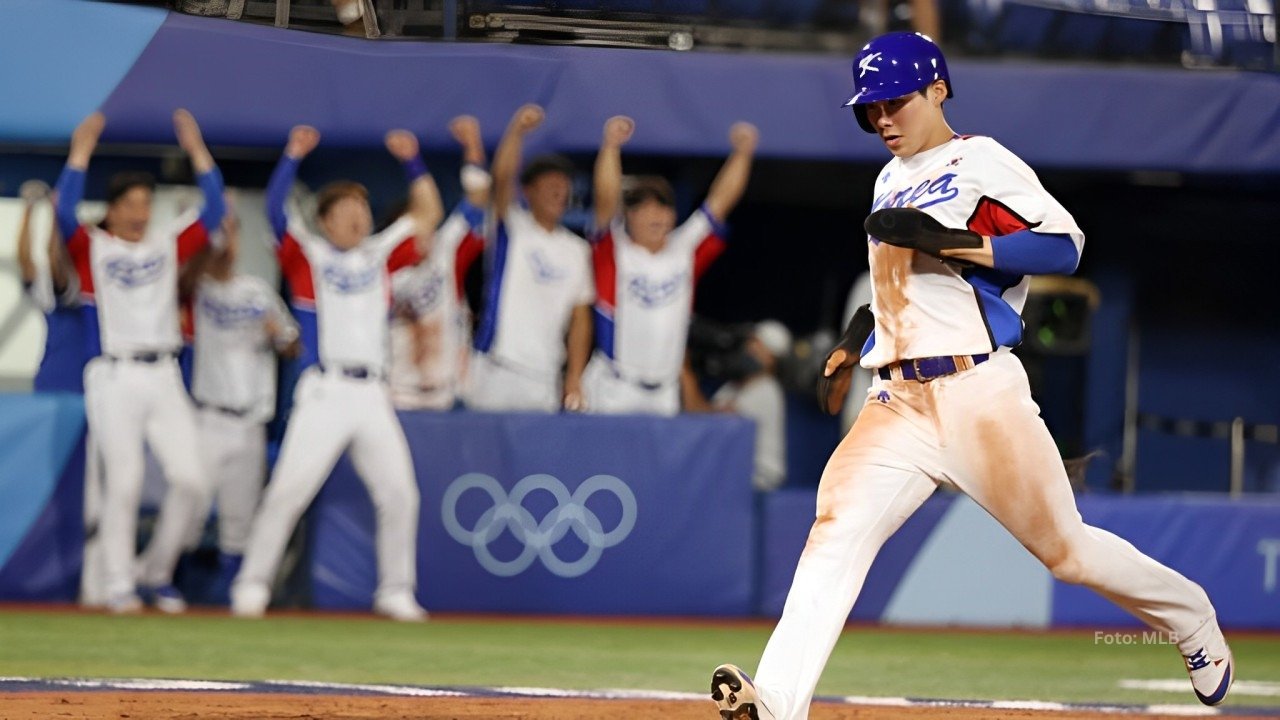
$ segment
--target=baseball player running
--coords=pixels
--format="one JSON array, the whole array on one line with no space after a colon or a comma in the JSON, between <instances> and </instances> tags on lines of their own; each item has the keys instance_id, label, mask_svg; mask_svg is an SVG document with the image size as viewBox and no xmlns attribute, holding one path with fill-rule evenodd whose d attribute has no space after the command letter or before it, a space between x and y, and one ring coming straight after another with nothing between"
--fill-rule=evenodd
<instances>
[{"instance_id":1,"label":"baseball player running","mask_svg":"<svg viewBox=\"0 0 1280 720\"><path fill-rule=\"evenodd\" d=\"M134 577L135 528L144 471L144 441L156 457L170 485L169 492L188 494L192 502L203 503L209 489L198 455L194 409L184 387L176 359L181 346L177 279L180 265L210 242L209 229L218 227L224 211L221 176L190 113L180 109L173 114L178 143L189 156L204 197L204 208L188 210L163 227L149 223L154 181L146 174L124 173L110 179L106 217L99 226L78 225L75 209L82 197L87 167L106 122L102 113L93 113L74 130L68 161L58 181L57 221L78 272L89 323L100 337L101 354L89 362L84 373L86 413L91 434L100 449L105 478L99 527L107 608L115 612L133 612L141 608ZM186 529L182 523L159 523L154 540L173 550L173 557L156 560L172 570ZM170 598L157 594L156 603L163 609Z\"/></svg>"},{"instance_id":2,"label":"baseball player running","mask_svg":"<svg viewBox=\"0 0 1280 720\"><path fill-rule=\"evenodd\" d=\"M483 250L483 217L491 182L489 174L484 168L485 158L479 123L473 116L461 116L450 122L450 131L464 150L464 163L461 175L466 197L436 232L431 253L422 263L396 271L392 276L393 317L390 329L390 384L393 402L397 408L447 410L454 407L469 355L470 315L466 304L464 282L470 266Z\"/></svg>"},{"instance_id":3,"label":"baseball player running","mask_svg":"<svg viewBox=\"0 0 1280 720\"><path fill-rule=\"evenodd\" d=\"M276 395L276 353L293 358L299 352L298 327L276 291L259 277L234 272L239 248L239 220L229 211L222 225L223 244L193 270L194 351L192 395L198 408L197 420L201 439L201 458L216 495L218 530L220 593L225 593L241 564L253 516L261 495L266 473L266 424L274 414ZM179 521L190 529L185 546L190 547L203 529L210 503L195 506L187 494L169 493L162 507L159 522ZM143 585L162 585L174 572L154 561L180 554L152 543L142 557Z\"/></svg>"},{"instance_id":4,"label":"baseball player running","mask_svg":"<svg viewBox=\"0 0 1280 720\"><path fill-rule=\"evenodd\" d=\"M380 233L371 235L372 221L366 190L355 182L339 181L320 189L317 203L319 235L286 215L286 199L301 161L317 146L321 135L313 128L301 126L292 129L285 151L268 185L268 215L279 241L277 254L297 306L313 306L316 319L319 363L305 370L294 391L294 406L276 466L251 531L242 567L231 589L232 613L244 617L261 617L269 604L271 586L289 535L343 451L348 449L354 466L369 490L379 520L376 540L379 575L373 610L398 620L413 621L426 617L414 597L419 495L405 436L393 409L386 381L390 272L415 263L429 253L434 230L443 216L439 193L420 156L418 140L406 130L388 132L385 146L402 164L410 183L409 212Z\"/></svg>"},{"instance_id":5,"label":"baseball player running","mask_svg":"<svg viewBox=\"0 0 1280 720\"><path fill-rule=\"evenodd\" d=\"M675 223L674 193L669 183L661 177L638 178L624 192L620 149L634 133L634 121L619 115L606 121L594 172L595 224L597 231L592 246L596 294L594 310L596 351L585 371L584 388L588 409L600 413L647 413L671 416L680 411L680 379L696 280L725 248L723 222L745 191L758 138L757 128L743 121L732 126L729 136L732 152L712 184L704 204L678 228Z\"/></svg>"},{"instance_id":6,"label":"baseball player running","mask_svg":"<svg viewBox=\"0 0 1280 720\"><path fill-rule=\"evenodd\" d=\"M723 665L713 674L712 695L724 718L787 720L806 717L818 679L880 546L941 483L963 491L986 509L1061 581L1088 586L1178 642L1197 697L1209 706L1223 701L1233 680L1233 661L1208 598L1200 586L1149 558L1115 535L1083 524L1056 447L1031 398L1025 371L1009 349L1019 343L1029 274L1074 272L1084 237L1069 214L1044 189L1029 167L991 138L955 135L944 117L943 102L953 94L943 55L930 39L918 34L894 33L871 40L853 60L854 95L849 102L862 129L877 134L893 157L878 177L871 215L866 221L874 302L856 315L825 365L832 410L837 411L845 378L856 361L879 375L855 424L830 458L819 484L816 517L779 622L759 664L755 684L737 666Z\"/></svg>"},{"instance_id":7,"label":"baseball player running","mask_svg":"<svg viewBox=\"0 0 1280 720\"><path fill-rule=\"evenodd\" d=\"M544 122L544 111L536 105L524 105L514 114L495 154L493 165L493 202L492 253L488 260L486 302L475 345L478 352L470 366L466 404L476 410L520 410L553 412L558 409L583 410L581 378L591 350L591 304L594 299L589 245L560 223L570 199L573 165L560 155L534 158L518 175L524 201L517 203L515 182L520 166L524 137ZM561 385L561 366L566 368Z\"/></svg>"}]
</instances>

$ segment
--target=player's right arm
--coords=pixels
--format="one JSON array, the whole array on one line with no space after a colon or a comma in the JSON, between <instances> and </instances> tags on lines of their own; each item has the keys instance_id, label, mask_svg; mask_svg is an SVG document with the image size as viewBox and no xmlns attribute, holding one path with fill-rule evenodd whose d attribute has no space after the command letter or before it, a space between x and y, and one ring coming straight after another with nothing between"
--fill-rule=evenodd
<instances>
[{"instance_id":1,"label":"player's right arm","mask_svg":"<svg viewBox=\"0 0 1280 720\"><path fill-rule=\"evenodd\" d=\"M704 207L715 222L723 223L744 194L750 175L753 160L758 141L758 129L748 122L739 122L730 127L729 138L732 151L713 182L705 202Z\"/></svg>"},{"instance_id":2,"label":"player's right arm","mask_svg":"<svg viewBox=\"0 0 1280 720\"><path fill-rule=\"evenodd\" d=\"M266 195L266 206L269 223L275 235L278 245L284 238L288 230L288 218L286 208L290 191L296 179L298 168L304 158L314 150L320 139L320 134L314 127L300 125L292 128L284 151L268 183Z\"/></svg>"},{"instance_id":3,"label":"player's right arm","mask_svg":"<svg viewBox=\"0 0 1280 720\"><path fill-rule=\"evenodd\" d=\"M516 184L523 153L523 143L525 135L542 124L545 118L545 114L542 108L535 104L526 104L518 109L512 118L495 153L492 169L493 181L493 200L495 216L499 219L503 218L509 206L516 196Z\"/></svg>"},{"instance_id":4,"label":"player's right arm","mask_svg":"<svg viewBox=\"0 0 1280 720\"><path fill-rule=\"evenodd\" d=\"M449 125L449 131L463 150L463 163L460 180L468 204L472 207L483 211L491 201L492 177L486 167L486 157L479 122L474 116L464 115L454 118Z\"/></svg>"},{"instance_id":5,"label":"player's right arm","mask_svg":"<svg viewBox=\"0 0 1280 720\"><path fill-rule=\"evenodd\" d=\"M601 144L597 155L593 177L594 227L597 234L606 231L617 213L621 200L622 171L621 160L621 146L630 140L635 128L634 120L625 116L613 116L605 122Z\"/></svg>"},{"instance_id":6,"label":"player's right arm","mask_svg":"<svg viewBox=\"0 0 1280 720\"><path fill-rule=\"evenodd\" d=\"M75 234L79 225L76 215L76 207L83 198L85 181L88 166L105 125L105 116L100 112L94 112L84 119L73 132L67 161L56 185L57 202L55 208L55 214L59 231L66 242L70 242Z\"/></svg>"}]
</instances>

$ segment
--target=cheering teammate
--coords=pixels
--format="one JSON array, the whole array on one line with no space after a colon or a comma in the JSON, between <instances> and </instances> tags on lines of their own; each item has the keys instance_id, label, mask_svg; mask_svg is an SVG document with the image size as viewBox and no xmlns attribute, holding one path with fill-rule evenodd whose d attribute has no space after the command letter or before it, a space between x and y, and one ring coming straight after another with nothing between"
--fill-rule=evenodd
<instances>
[{"instance_id":1,"label":"cheering teammate","mask_svg":"<svg viewBox=\"0 0 1280 720\"><path fill-rule=\"evenodd\" d=\"M677 228L673 192L669 183L661 177L639 177L624 192L620 149L630 138L635 128L631 118L620 116L607 120L595 168L594 184L596 236L593 240L593 259L597 298L594 307L596 352L587 366L584 383L587 403L592 412L673 415L680 411L680 376L693 300L694 282L724 249L722 223L745 191L758 138L756 127L740 122L730 128L729 139L733 150L712 185L703 206Z\"/></svg>"},{"instance_id":2,"label":"cheering teammate","mask_svg":"<svg viewBox=\"0 0 1280 720\"><path fill-rule=\"evenodd\" d=\"M333 182L319 191L317 209L321 236L286 216L286 199L300 163L317 145L321 136L313 127L295 126L268 188L268 214L279 241L277 253L296 305L314 307L319 362L304 372L294 391L294 408L272 478L253 524L242 567L232 587L232 612L238 616L260 617L269 605L271 585L290 533L344 450L349 450L351 460L369 490L378 517L377 546L379 581L373 610L398 620L413 621L426 617L415 598L415 558L419 497L406 438L393 409L386 381L390 272L419 262L429 252L433 234L443 214L439 193L421 158L417 139L409 131L395 130L386 135L386 148L402 163L410 184L409 211L382 232L372 235L372 220L365 187L350 181Z\"/></svg>"},{"instance_id":3,"label":"cheering teammate","mask_svg":"<svg viewBox=\"0 0 1280 720\"><path fill-rule=\"evenodd\" d=\"M943 102L953 94L944 58L932 41L919 34L895 33L873 39L853 62L855 93L849 102L862 129L878 135L893 157L878 177L871 214L866 221L874 301L855 314L839 345L828 357L823 383L829 411L838 412L855 361L879 374L854 425L831 457L819 484L816 519L800 559L781 618L761 658L755 684L736 666L722 665L713 674L712 695L725 719L790 720L806 717L818 679L881 545L942 483L966 492L1009 531L1060 580L1089 587L1177 641L1197 698L1210 706L1223 701L1235 673L1232 658L1206 593L1195 583L1144 555L1121 538L1083 523L1058 451L1031 398L1026 373L1010 349L1021 341L1021 317L1030 274L1074 272L1084 240L1072 217L1044 189L1029 167L991 138L955 135L943 115Z\"/></svg>"},{"instance_id":4,"label":"cheering teammate","mask_svg":"<svg viewBox=\"0 0 1280 720\"><path fill-rule=\"evenodd\" d=\"M106 217L100 225L78 225L75 210L83 195L87 167L105 124L105 116L95 111L74 130L67 164L58 182L57 221L78 273L86 307L97 312L85 315L89 326L95 323L102 353L87 364L84 377L86 412L90 430L100 450L105 473L103 506L99 526L108 608L114 612L133 612L140 608L133 571L136 520L144 470L144 441L157 458L170 484L169 492L189 494L192 503L203 503L209 490L204 470L199 461L194 408L184 388L176 358L183 343L179 328L178 267L209 242L209 229L219 227L224 211L221 176L190 113L178 109L173 117L178 143L189 156L204 197L204 208L186 211L171 223L154 226L150 221L154 181L148 174L120 173L108 183ZM176 555L157 560L162 566L173 567L187 528L182 523L160 523L155 538Z\"/></svg>"},{"instance_id":5,"label":"cheering teammate","mask_svg":"<svg viewBox=\"0 0 1280 720\"><path fill-rule=\"evenodd\" d=\"M459 116L450 123L450 132L465 151L461 177L466 197L437 231L430 256L418 265L399 270L392 275L393 318L390 330L390 384L393 401L398 408L446 410L454 408L469 353L469 315L464 292L464 280L470 266L483 250L483 208L487 205L491 179L484 167L485 156L478 121L472 116Z\"/></svg>"},{"instance_id":6,"label":"cheering teammate","mask_svg":"<svg viewBox=\"0 0 1280 720\"><path fill-rule=\"evenodd\" d=\"M477 355L472 358L466 403L475 410L520 410L553 412L562 407L576 412L583 409L581 378L591 350L591 304L594 298L588 244L560 223L570 199L573 165L560 155L534 158L518 175L524 202L515 200L515 184L520 165L524 136L539 126L545 118L542 108L527 104L516 111L495 154L493 165L493 211L496 222L488 271L485 308L476 339ZM561 383L561 366L567 367Z\"/></svg>"}]
</instances>

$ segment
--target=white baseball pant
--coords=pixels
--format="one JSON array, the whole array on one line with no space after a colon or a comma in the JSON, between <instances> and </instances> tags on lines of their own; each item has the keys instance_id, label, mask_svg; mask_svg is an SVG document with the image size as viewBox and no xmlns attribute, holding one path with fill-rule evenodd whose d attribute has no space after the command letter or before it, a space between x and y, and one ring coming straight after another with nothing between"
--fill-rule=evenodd
<instances>
[{"instance_id":1,"label":"white baseball pant","mask_svg":"<svg viewBox=\"0 0 1280 720\"><path fill-rule=\"evenodd\" d=\"M188 529L177 552L160 544L172 538L169 533L157 533L140 560L143 585L157 586L169 582L174 570L161 565L161 558L175 557L198 544L213 502L216 498L219 550L228 555L243 555L255 512L262 494L266 470L266 428L258 420L228 414L213 408L204 407L196 411L201 444L200 457L213 490L200 505L195 504L195 498L185 493L167 493L160 510L158 524L178 522Z\"/></svg>"},{"instance_id":2,"label":"white baseball pant","mask_svg":"<svg viewBox=\"0 0 1280 720\"><path fill-rule=\"evenodd\" d=\"M972 369L928 382L876 380L855 425L831 456L819 484L816 519L798 565L781 618L765 650L754 679L763 705L779 720L806 719L817 682L880 547L941 483L952 486L968 494L1018 539L1058 580L1088 586L1156 629L1185 639L1216 620L1206 592L1187 578L1145 556L1123 538L1083 524L1057 448L1031 398L1026 373L1016 357L1004 351Z\"/></svg>"},{"instance_id":3,"label":"white baseball pant","mask_svg":"<svg viewBox=\"0 0 1280 720\"><path fill-rule=\"evenodd\" d=\"M250 532L243 565L234 583L271 587L288 539L302 514L311 503L344 450L348 451L356 470L369 491L377 516L376 548L379 573L378 595L412 592L416 583L415 555L420 499L406 438L392 406L386 384L374 379L352 379L335 372L324 373L314 366L303 373L294 393L294 406L277 463Z\"/></svg>"},{"instance_id":4,"label":"white baseball pant","mask_svg":"<svg viewBox=\"0 0 1280 720\"><path fill-rule=\"evenodd\" d=\"M468 409L485 412L525 411L536 412L558 412L561 406L561 390L558 377L552 374L542 374L516 367L504 361L494 359L483 353L476 353L472 357L469 369L465 399Z\"/></svg>"},{"instance_id":5,"label":"white baseball pant","mask_svg":"<svg viewBox=\"0 0 1280 720\"><path fill-rule=\"evenodd\" d=\"M637 382L626 379L615 373L609 360L597 353L589 361L583 376L583 386L588 412L598 414L649 414L663 416L674 416L680 412L679 378L672 378L656 387L646 387Z\"/></svg>"},{"instance_id":6,"label":"white baseball pant","mask_svg":"<svg viewBox=\"0 0 1280 720\"><path fill-rule=\"evenodd\" d=\"M99 529L106 594L109 599L136 591L134 569L137 515L145 468L144 441L158 460L173 493L187 496L190 503L206 504L210 488L198 456L198 438L194 408L184 388L177 361L169 360L147 363L98 357L90 361L85 370L85 397L87 420L100 452L104 477L102 506ZM168 571L161 584L169 583L189 527L180 517L157 523L153 538L164 551L153 558L153 564Z\"/></svg>"}]
</instances>

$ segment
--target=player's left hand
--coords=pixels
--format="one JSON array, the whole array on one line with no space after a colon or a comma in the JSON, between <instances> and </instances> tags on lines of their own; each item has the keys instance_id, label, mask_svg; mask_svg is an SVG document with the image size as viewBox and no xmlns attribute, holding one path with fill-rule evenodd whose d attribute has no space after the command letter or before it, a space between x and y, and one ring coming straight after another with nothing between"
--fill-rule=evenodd
<instances>
[{"instance_id":1,"label":"player's left hand","mask_svg":"<svg viewBox=\"0 0 1280 720\"><path fill-rule=\"evenodd\" d=\"M401 129L397 129L388 132L385 137L385 144L388 151L400 162L406 162L411 160L419 154L419 141L411 132Z\"/></svg>"},{"instance_id":2,"label":"player's left hand","mask_svg":"<svg viewBox=\"0 0 1280 720\"><path fill-rule=\"evenodd\" d=\"M862 305L854 314L839 341L827 357L823 374L818 381L818 400L823 411L830 415L838 415L842 409L852 383L853 368L860 359L862 348L874 327L874 316L868 305Z\"/></svg>"},{"instance_id":3,"label":"player's left hand","mask_svg":"<svg viewBox=\"0 0 1280 720\"><path fill-rule=\"evenodd\" d=\"M936 257L941 257L944 250L971 248L982 248L984 243L983 236L971 231L947 228L927 214L915 208L888 208L875 211L864 222L864 228L869 235L887 244L921 251Z\"/></svg>"}]
</instances>

